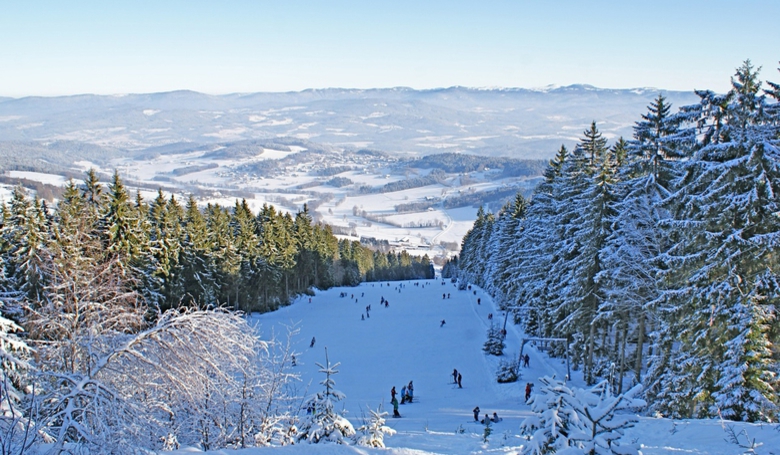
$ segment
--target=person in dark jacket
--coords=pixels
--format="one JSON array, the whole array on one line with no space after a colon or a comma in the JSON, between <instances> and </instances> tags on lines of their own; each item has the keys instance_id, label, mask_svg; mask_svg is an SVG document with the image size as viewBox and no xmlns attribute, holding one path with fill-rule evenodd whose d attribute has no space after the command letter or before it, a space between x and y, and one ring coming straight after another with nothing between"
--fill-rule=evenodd
<instances>
[{"instance_id":1,"label":"person in dark jacket","mask_svg":"<svg viewBox=\"0 0 780 455\"><path fill-rule=\"evenodd\" d=\"M475 421L479 421L479 417L480 409L477 405L473 410L474 415L474 419Z\"/></svg>"}]
</instances>

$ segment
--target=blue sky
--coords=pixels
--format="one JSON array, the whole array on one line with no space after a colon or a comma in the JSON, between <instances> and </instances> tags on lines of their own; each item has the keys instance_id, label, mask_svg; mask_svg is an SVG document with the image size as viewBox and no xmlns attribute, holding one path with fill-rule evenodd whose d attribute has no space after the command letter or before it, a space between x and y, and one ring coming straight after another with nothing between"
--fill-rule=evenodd
<instances>
[{"instance_id":1,"label":"blue sky","mask_svg":"<svg viewBox=\"0 0 780 455\"><path fill-rule=\"evenodd\" d=\"M725 91L735 68L746 58L763 67L762 78L780 82L780 35L780 0L576 1L294 1L65 1L53 2L0 0L0 96L135 93L188 89L217 94L235 92L284 91L332 87L364 88L405 86L422 89L457 85L475 87L534 87L580 83L612 88L651 87L678 90L707 89Z\"/></svg>"}]
</instances>

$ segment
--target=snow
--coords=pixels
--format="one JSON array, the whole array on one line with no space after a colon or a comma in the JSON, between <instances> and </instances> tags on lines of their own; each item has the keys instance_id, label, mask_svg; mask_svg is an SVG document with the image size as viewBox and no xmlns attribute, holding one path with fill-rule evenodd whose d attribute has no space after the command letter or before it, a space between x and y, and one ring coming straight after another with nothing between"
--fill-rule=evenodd
<instances>
[{"instance_id":1,"label":"snow","mask_svg":"<svg viewBox=\"0 0 780 455\"><path fill-rule=\"evenodd\" d=\"M525 440L520 435L520 423L533 413L523 399L525 382L535 382L535 392L540 388L539 377L554 374L559 378L565 376L565 366L560 359L551 359L529 344L524 351L530 355L530 368L521 368L522 378L515 384L499 384L494 380L498 358L484 355L482 348L489 325L488 314L493 313L495 323L504 323L502 314L483 290L460 291L448 280L434 279L414 282L366 283L354 288L337 288L317 292L310 302L307 296L276 312L251 316L251 322L258 323L263 334L283 333L282 326L298 323L301 330L297 343L299 352L297 371L308 394L318 390L322 376L316 363L325 362L325 346L332 363L341 362L335 386L347 396L342 402L348 418L356 427L362 424L362 417L380 405L391 412L390 390L394 385L397 390L414 380L415 402L400 406L401 419L388 418L386 424L398 432L383 439L388 449L334 445L298 445L285 447L214 451L208 453L252 455L269 453L342 455L352 454L426 455L441 454L518 454ZM731 424L737 434L744 430L748 437L763 443L755 453L768 454L780 446L780 432L772 425L757 425L709 420L674 421L663 418L639 417L639 424L626 431L623 441L638 444L644 455L677 454L734 454L746 451L728 441L725 429ZM493 433L486 444L482 440L483 425L474 421L472 411L478 405L482 414L496 412L504 420L492 426ZM509 321L506 355L517 355L524 333ZM452 381L453 367L463 373L463 388L459 389ZM576 370L569 384L578 387L585 386ZM190 447L172 453L177 454L203 453ZM381 296L389 300L389 308L379 306ZM360 320L370 303L370 319ZM311 337L316 337L315 347L309 348ZM449 293L452 298L442 299L442 293ZM347 298L339 297L340 292L347 292Z\"/></svg>"},{"instance_id":2,"label":"snow","mask_svg":"<svg viewBox=\"0 0 780 455\"><path fill-rule=\"evenodd\" d=\"M57 186L63 186L67 183L67 179L65 177L58 175L44 173L23 171L9 171L9 177L14 178L26 179L29 180Z\"/></svg>"}]
</instances>

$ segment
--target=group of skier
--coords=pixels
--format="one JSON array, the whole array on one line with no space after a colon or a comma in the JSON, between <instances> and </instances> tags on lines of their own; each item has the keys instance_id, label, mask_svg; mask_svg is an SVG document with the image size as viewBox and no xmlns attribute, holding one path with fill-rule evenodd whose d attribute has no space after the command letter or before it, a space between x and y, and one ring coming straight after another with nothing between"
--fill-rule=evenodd
<instances>
[{"instance_id":1,"label":"group of skier","mask_svg":"<svg viewBox=\"0 0 780 455\"><path fill-rule=\"evenodd\" d=\"M456 369L454 369L452 374L453 378L453 383L458 385L459 388L462 388L462 374Z\"/></svg>"},{"instance_id":2,"label":"group of skier","mask_svg":"<svg viewBox=\"0 0 780 455\"><path fill-rule=\"evenodd\" d=\"M411 403L413 402L414 391L413 382L410 380L408 384L403 386L401 390L401 400L400 404ZM391 403L393 406L393 417L401 417L401 416L398 410L399 404L397 397L396 398L397 392L394 385L391 390Z\"/></svg>"},{"instance_id":3,"label":"group of skier","mask_svg":"<svg viewBox=\"0 0 780 455\"><path fill-rule=\"evenodd\" d=\"M474 420L484 424L487 422L497 423L502 420L498 416L496 412L494 412L492 417L486 413L482 420L479 419L480 409L477 405L473 410L474 416Z\"/></svg>"}]
</instances>

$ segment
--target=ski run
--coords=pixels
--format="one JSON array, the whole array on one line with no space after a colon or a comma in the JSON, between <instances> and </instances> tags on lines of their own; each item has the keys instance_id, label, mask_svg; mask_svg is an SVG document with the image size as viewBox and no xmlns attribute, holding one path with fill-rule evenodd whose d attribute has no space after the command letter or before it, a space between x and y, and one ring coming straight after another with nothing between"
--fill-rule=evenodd
<instances>
[{"instance_id":1,"label":"ski run","mask_svg":"<svg viewBox=\"0 0 780 455\"><path fill-rule=\"evenodd\" d=\"M503 326L503 314L488 295L477 288L460 291L449 281L435 280L365 283L353 288L336 288L317 292L313 298L302 297L291 305L274 312L249 317L264 338L284 332L288 326L295 325L300 331L295 339L296 361L295 372L300 374L300 394L308 396L320 390L323 376L317 363L324 364L326 347L331 365L340 363L332 377L336 388L346 396L336 407L357 428L371 411L380 407L388 413L386 424L398 433L384 437L385 449L350 445L301 443L287 446L205 452L213 454L379 454L404 455L449 454L518 454L526 442L521 433L520 424L532 414L530 406L524 402L526 383L534 383L534 392L539 392L541 376L565 378L567 365L560 359L549 358L539 347L527 344L523 351L529 355L529 367L520 367L521 377L516 383L498 384L495 374L500 361L518 356L524 332L508 321L505 353L503 357L488 356L482 349L491 322ZM749 442L757 443L753 453L768 454L780 452L780 433L775 426L712 420L675 420L638 415L637 425L626 430L622 442L635 444L643 454L734 454L748 452ZM392 418L391 390L394 386L399 393L412 380L414 387L413 403L398 406L402 418ZM478 405L481 418L496 413L501 421L491 425L491 433L484 442L484 424L475 421L473 411ZM585 388L580 371L573 371L568 386ZM453 368L462 374L462 389L453 382ZM174 454L203 453L198 449L190 447L177 450ZM379 306L383 297L389 304ZM366 308L369 304L371 309L366 319Z\"/></svg>"}]
</instances>

